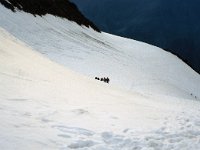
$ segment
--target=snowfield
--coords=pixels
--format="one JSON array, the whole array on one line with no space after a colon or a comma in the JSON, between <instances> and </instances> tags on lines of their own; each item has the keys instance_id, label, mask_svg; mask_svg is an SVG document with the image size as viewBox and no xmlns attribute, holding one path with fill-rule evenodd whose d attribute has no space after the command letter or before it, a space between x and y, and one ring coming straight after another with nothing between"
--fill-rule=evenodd
<instances>
[{"instance_id":1,"label":"snowfield","mask_svg":"<svg viewBox=\"0 0 200 150\"><path fill-rule=\"evenodd\" d=\"M49 15L43 17L35 16L21 12L14 13L0 5L0 122L0 149L4 150L51 149L71 150L75 149L82 150L169 150L200 150L200 76L175 56L162 50L162 49L140 42L111 35L104 33L98 33L89 28L81 27L70 21ZM100 77L108 76L111 80L110 85L93 79L97 76Z\"/></svg>"}]
</instances>

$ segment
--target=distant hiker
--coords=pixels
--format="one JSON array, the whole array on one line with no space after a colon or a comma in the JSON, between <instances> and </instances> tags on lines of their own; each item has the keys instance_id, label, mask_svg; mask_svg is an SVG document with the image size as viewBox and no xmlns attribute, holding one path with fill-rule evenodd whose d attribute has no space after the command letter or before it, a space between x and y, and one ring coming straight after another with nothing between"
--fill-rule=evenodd
<instances>
[{"instance_id":1,"label":"distant hiker","mask_svg":"<svg viewBox=\"0 0 200 150\"><path fill-rule=\"evenodd\" d=\"M107 76L106 81L107 84L108 82L108 85L110 80Z\"/></svg>"},{"instance_id":2,"label":"distant hiker","mask_svg":"<svg viewBox=\"0 0 200 150\"><path fill-rule=\"evenodd\" d=\"M109 85L110 80L107 76L107 82Z\"/></svg>"},{"instance_id":3,"label":"distant hiker","mask_svg":"<svg viewBox=\"0 0 200 150\"><path fill-rule=\"evenodd\" d=\"M104 77L104 82L107 83L107 78Z\"/></svg>"},{"instance_id":4,"label":"distant hiker","mask_svg":"<svg viewBox=\"0 0 200 150\"><path fill-rule=\"evenodd\" d=\"M108 77L104 78L106 77L101 78L97 77L94 78L97 80L99 80L109 84L110 80Z\"/></svg>"},{"instance_id":5,"label":"distant hiker","mask_svg":"<svg viewBox=\"0 0 200 150\"><path fill-rule=\"evenodd\" d=\"M97 77L95 77L96 80L101 80Z\"/></svg>"},{"instance_id":6,"label":"distant hiker","mask_svg":"<svg viewBox=\"0 0 200 150\"><path fill-rule=\"evenodd\" d=\"M105 83L109 83L109 78L107 77L106 79L104 76L104 81Z\"/></svg>"}]
</instances>

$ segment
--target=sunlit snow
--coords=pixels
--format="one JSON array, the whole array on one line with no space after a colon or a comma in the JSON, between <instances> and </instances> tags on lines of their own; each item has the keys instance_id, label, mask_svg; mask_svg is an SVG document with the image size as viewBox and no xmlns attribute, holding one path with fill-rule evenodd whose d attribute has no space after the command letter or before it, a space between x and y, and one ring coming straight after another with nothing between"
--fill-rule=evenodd
<instances>
[{"instance_id":1,"label":"sunlit snow","mask_svg":"<svg viewBox=\"0 0 200 150\"><path fill-rule=\"evenodd\" d=\"M200 76L175 56L156 47L132 40L119 37L105 33L98 33L90 29L85 28L67 20L49 15L43 17L35 16L21 12L14 13L4 7L0 6L0 116L0 149L24 150L31 149L54 149L69 150L73 149L86 150L133 150L176 149L195 150L200 149ZM101 77L107 76L111 79L110 84L103 83L94 79L96 76Z\"/></svg>"}]
</instances>

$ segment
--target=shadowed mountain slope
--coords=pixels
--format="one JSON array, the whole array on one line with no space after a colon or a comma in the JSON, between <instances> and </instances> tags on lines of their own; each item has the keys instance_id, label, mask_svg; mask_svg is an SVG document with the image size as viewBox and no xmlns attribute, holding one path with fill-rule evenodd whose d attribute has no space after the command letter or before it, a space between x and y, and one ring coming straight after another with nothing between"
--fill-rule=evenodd
<instances>
[{"instance_id":1,"label":"shadowed mountain slope","mask_svg":"<svg viewBox=\"0 0 200 150\"><path fill-rule=\"evenodd\" d=\"M130 38L152 44L162 48L175 54L187 63L198 72L200 72L200 27L200 8L199 10L200 1L196 0L191 1L185 0L155 0L151 1L147 0L100 0L102 1L94 0L70 0L77 4L80 10L103 31L121 36Z\"/></svg>"}]
</instances>

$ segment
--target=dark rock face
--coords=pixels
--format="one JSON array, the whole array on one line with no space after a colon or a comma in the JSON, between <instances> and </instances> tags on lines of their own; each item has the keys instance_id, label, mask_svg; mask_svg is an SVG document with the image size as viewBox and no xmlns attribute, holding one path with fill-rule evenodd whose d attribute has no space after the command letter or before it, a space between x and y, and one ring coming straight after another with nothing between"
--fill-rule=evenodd
<instances>
[{"instance_id":1,"label":"dark rock face","mask_svg":"<svg viewBox=\"0 0 200 150\"><path fill-rule=\"evenodd\" d=\"M200 0L191 0L193 1L185 0L122 0L70 0L78 5L80 10L102 30L106 32L130 38L148 43L160 47L177 55L186 62L193 68L200 73L200 11L199 7L200 5Z\"/></svg>"},{"instance_id":2,"label":"dark rock face","mask_svg":"<svg viewBox=\"0 0 200 150\"><path fill-rule=\"evenodd\" d=\"M101 31L90 21L82 15L76 6L76 5L71 2L70 2L67 0L0 0L0 3L6 7L6 8L11 9L14 13L16 10L17 9L22 10L28 13L30 13L34 15L39 15L41 16L47 14L51 14L60 17L66 18L71 21L75 21L77 24L86 26L87 27L91 27L95 30L99 32Z\"/></svg>"}]
</instances>

